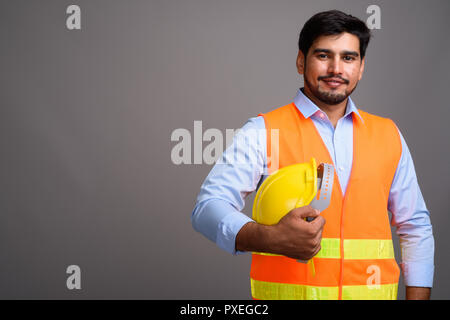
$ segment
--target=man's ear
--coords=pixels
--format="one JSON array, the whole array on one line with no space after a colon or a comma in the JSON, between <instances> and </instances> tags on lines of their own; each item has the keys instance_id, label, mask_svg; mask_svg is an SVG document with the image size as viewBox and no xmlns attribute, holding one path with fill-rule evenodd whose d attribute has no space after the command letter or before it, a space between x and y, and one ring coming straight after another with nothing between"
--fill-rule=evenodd
<instances>
[{"instance_id":1,"label":"man's ear","mask_svg":"<svg viewBox=\"0 0 450 320\"><path fill-rule=\"evenodd\" d=\"M360 68L358 81L360 81L362 77L364 71L365 65L365 56L362 60Z\"/></svg>"},{"instance_id":2,"label":"man's ear","mask_svg":"<svg viewBox=\"0 0 450 320\"><path fill-rule=\"evenodd\" d=\"M299 49L296 62L297 68L299 74L304 74L305 68L305 58L302 51L300 50Z\"/></svg>"}]
</instances>

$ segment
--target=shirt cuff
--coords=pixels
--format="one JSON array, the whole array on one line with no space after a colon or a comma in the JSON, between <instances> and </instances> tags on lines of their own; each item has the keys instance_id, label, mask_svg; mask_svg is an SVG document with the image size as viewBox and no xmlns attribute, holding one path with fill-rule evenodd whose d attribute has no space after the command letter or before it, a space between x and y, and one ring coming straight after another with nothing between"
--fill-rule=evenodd
<instances>
[{"instance_id":1,"label":"shirt cuff","mask_svg":"<svg viewBox=\"0 0 450 320\"><path fill-rule=\"evenodd\" d=\"M434 268L434 264L426 262L404 262L400 265L402 270L405 284L405 286L423 287L427 287L431 288L433 284Z\"/></svg>"},{"instance_id":2,"label":"shirt cuff","mask_svg":"<svg viewBox=\"0 0 450 320\"><path fill-rule=\"evenodd\" d=\"M216 240L216 244L221 248L234 255L241 254L246 253L242 251L236 251L235 244L236 236L240 230L246 223L254 221L246 215L242 213L238 212L234 212L227 215L220 221L217 234Z\"/></svg>"}]
</instances>

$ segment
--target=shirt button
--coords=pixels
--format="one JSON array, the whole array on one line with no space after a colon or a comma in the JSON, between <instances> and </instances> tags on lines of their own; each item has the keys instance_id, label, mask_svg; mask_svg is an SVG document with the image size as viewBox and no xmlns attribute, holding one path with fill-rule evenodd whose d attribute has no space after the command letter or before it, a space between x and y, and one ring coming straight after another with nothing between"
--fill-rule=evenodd
<instances>
[{"instance_id":1,"label":"shirt button","mask_svg":"<svg viewBox=\"0 0 450 320\"><path fill-rule=\"evenodd\" d=\"M345 169L341 166L337 169L339 169L339 171L343 171Z\"/></svg>"}]
</instances>

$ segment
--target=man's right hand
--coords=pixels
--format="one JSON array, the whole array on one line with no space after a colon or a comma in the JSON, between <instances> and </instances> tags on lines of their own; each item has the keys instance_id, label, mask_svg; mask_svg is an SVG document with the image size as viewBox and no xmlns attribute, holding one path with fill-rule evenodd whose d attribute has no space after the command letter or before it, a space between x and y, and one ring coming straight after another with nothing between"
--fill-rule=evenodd
<instances>
[{"instance_id":1,"label":"man's right hand","mask_svg":"<svg viewBox=\"0 0 450 320\"><path fill-rule=\"evenodd\" d=\"M319 215L319 211L309 206L295 208L285 215L276 225L268 226L252 222L243 226L236 237L236 250L241 251L250 251L280 254L291 258L303 260L309 260L319 252L321 248L320 244L322 236L323 227L325 223L325 219ZM314 221L308 222L303 219L309 217L314 218Z\"/></svg>"},{"instance_id":2,"label":"man's right hand","mask_svg":"<svg viewBox=\"0 0 450 320\"><path fill-rule=\"evenodd\" d=\"M274 247L272 250L279 254L289 257L302 260L308 260L315 256L320 251L321 247L320 243L322 238L323 227L325 223L325 219L320 215L318 210L314 209L310 206L306 206L293 209L281 219L277 224L273 226L274 230L274 240ZM315 219L310 222L304 220L309 217Z\"/></svg>"}]
</instances>

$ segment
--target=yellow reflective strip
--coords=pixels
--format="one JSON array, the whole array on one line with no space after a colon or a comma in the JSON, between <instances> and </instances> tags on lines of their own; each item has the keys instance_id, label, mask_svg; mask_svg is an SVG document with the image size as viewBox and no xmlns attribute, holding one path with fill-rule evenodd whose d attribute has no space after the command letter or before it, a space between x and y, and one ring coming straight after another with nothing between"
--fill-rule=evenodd
<instances>
[{"instance_id":1,"label":"yellow reflective strip","mask_svg":"<svg viewBox=\"0 0 450 320\"><path fill-rule=\"evenodd\" d=\"M310 286L294 284L288 284L272 282L268 282L251 279L251 289L253 298L264 300L337 300L339 296L339 287L326 287Z\"/></svg>"},{"instance_id":2,"label":"yellow reflective strip","mask_svg":"<svg viewBox=\"0 0 450 320\"><path fill-rule=\"evenodd\" d=\"M315 257L322 258L340 258L340 239L338 238L323 238L321 241L321 249ZM281 255L269 253L252 252L255 254L263 255L268 256L279 256Z\"/></svg>"},{"instance_id":3,"label":"yellow reflective strip","mask_svg":"<svg viewBox=\"0 0 450 320\"><path fill-rule=\"evenodd\" d=\"M393 259L395 256L392 240L380 239L344 239L344 259ZM321 258L340 259L340 238L323 238L321 242L321 249L315 257ZM253 252L256 254L271 256L281 256L277 254Z\"/></svg>"},{"instance_id":4,"label":"yellow reflective strip","mask_svg":"<svg viewBox=\"0 0 450 320\"><path fill-rule=\"evenodd\" d=\"M398 283L393 284L375 285L348 286L343 286L342 293L342 299L345 300L397 300Z\"/></svg>"},{"instance_id":5,"label":"yellow reflective strip","mask_svg":"<svg viewBox=\"0 0 450 320\"><path fill-rule=\"evenodd\" d=\"M394 252L392 240L368 239L344 239L344 259L390 259L394 258Z\"/></svg>"},{"instance_id":6,"label":"yellow reflective strip","mask_svg":"<svg viewBox=\"0 0 450 320\"><path fill-rule=\"evenodd\" d=\"M320 258L333 258L337 259L340 258L340 239L338 238L323 238L321 241L321 249L315 257Z\"/></svg>"}]
</instances>

